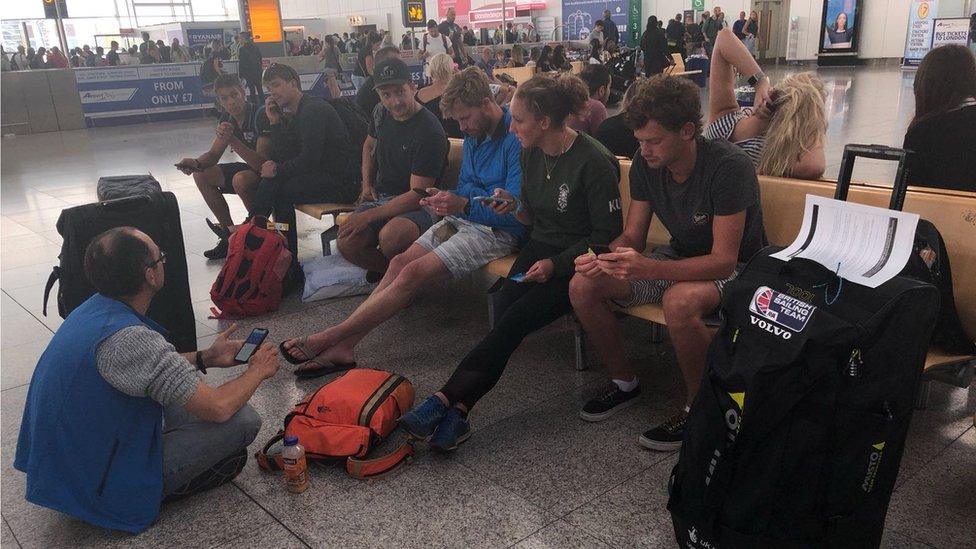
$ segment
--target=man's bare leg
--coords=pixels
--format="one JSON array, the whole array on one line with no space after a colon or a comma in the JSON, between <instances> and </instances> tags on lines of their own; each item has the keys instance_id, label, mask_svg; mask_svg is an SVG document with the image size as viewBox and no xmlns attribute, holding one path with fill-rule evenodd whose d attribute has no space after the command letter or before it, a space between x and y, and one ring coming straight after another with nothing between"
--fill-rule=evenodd
<instances>
[{"instance_id":1,"label":"man's bare leg","mask_svg":"<svg viewBox=\"0 0 976 549\"><path fill-rule=\"evenodd\" d=\"M668 332L676 353L678 364L683 376L687 394L686 404L690 406L697 394L706 365L708 348L714 335L713 331L704 323L704 317L713 312L720 304L720 295L714 282L708 281L678 282L665 292L662 303L668 328Z\"/></svg>"},{"instance_id":2,"label":"man's bare leg","mask_svg":"<svg viewBox=\"0 0 976 549\"><path fill-rule=\"evenodd\" d=\"M200 172L195 172L192 176L201 194L209 208L213 213L218 223L225 227L233 225L228 205L224 197L219 189L224 183L223 174L219 166L214 165Z\"/></svg>"}]
</instances>

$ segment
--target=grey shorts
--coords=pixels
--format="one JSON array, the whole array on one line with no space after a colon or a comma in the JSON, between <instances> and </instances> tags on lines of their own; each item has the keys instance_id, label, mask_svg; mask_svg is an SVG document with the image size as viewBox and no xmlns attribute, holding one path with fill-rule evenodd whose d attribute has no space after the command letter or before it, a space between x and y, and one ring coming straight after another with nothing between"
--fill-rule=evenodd
<instances>
[{"instance_id":1,"label":"grey shorts","mask_svg":"<svg viewBox=\"0 0 976 549\"><path fill-rule=\"evenodd\" d=\"M639 279L630 281L630 289L628 297L623 300L613 300L617 305L624 308L653 303L661 303L666 290L677 282L670 280L653 280ZM725 285L739 274L744 264L740 264L729 277L712 281L718 289L720 300L723 294ZM680 259L676 255L657 250L645 255L649 258L662 261L670 261Z\"/></svg>"},{"instance_id":2,"label":"grey shorts","mask_svg":"<svg viewBox=\"0 0 976 549\"><path fill-rule=\"evenodd\" d=\"M434 225L417 240L416 244L434 253L444 263L455 278L460 278L494 260L514 253L518 245L518 239L509 233L483 225L452 216L448 216Z\"/></svg>"},{"instance_id":3,"label":"grey shorts","mask_svg":"<svg viewBox=\"0 0 976 549\"><path fill-rule=\"evenodd\" d=\"M426 208L421 207L416 210L414 210L400 214L394 217L406 219L414 223L418 228L420 234L424 234L429 228L441 218L429 212ZM355 211L357 213L381 206L392 200L394 196L383 195L374 201L364 202L357 207ZM380 231L391 218L376 220L370 225L376 235L378 235Z\"/></svg>"}]
</instances>

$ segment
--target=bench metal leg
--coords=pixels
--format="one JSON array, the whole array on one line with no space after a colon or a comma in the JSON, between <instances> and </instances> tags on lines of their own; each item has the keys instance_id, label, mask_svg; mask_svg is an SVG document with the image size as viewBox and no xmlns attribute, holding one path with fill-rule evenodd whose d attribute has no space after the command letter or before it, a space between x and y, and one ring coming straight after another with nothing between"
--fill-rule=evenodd
<instances>
[{"instance_id":1,"label":"bench metal leg","mask_svg":"<svg viewBox=\"0 0 976 549\"><path fill-rule=\"evenodd\" d=\"M656 323L651 323L651 342L655 344L661 343L663 336L663 328L660 324Z\"/></svg>"},{"instance_id":2,"label":"bench metal leg","mask_svg":"<svg viewBox=\"0 0 976 549\"><path fill-rule=\"evenodd\" d=\"M922 410L926 409L930 391L931 380L923 378L919 385L916 393L915 406L915 410Z\"/></svg>"},{"instance_id":3,"label":"bench metal leg","mask_svg":"<svg viewBox=\"0 0 976 549\"><path fill-rule=\"evenodd\" d=\"M582 327L578 319L575 315L570 315L570 320L573 326L575 359L575 366L577 371L582 371L587 369L584 345L584 335Z\"/></svg>"},{"instance_id":4,"label":"bench metal leg","mask_svg":"<svg viewBox=\"0 0 976 549\"><path fill-rule=\"evenodd\" d=\"M323 256L331 256L331 243L336 240L338 233L338 226L334 226L327 229L321 233L322 252Z\"/></svg>"}]
</instances>

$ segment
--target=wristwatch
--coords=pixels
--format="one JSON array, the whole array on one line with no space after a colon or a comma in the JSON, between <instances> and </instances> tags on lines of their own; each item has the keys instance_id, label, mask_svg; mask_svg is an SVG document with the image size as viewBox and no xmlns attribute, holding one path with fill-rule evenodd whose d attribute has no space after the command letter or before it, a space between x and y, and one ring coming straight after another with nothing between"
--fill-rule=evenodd
<instances>
[{"instance_id":1,"label":"wristwatch","mask_svg":"<svg viewBox=\"0 0 976 549\"><path fill-rule=\"evenodd\" d=\"M761 79L766 78L766 76L761 70L755 74L748 79L749 85L755 87Z\"/></svg>"},{"instance_id":2,"label":"wristwatch","mask_svg":"<svg viewBox=\"0 0 976 549\"><path fill-rule=\"evenodd\" d=\"M195 361L197 369L201 372L206 375L207 371L204 364L202 351L197 351Z\"/></svg>"}]
</instances>

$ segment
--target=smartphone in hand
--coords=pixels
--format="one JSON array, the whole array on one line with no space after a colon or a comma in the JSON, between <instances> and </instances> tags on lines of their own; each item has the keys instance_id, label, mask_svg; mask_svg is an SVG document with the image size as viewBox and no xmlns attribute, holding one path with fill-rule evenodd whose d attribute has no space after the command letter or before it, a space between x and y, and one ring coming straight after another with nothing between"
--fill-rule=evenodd
<instances>
[{"instance_id":1,"label":"smartphone in hand","mask_svg":"<svg viewBox=\"0 0 976 549\"><path fill-rule=\"evenodd\" d=\"M235 362L242 364L248 362L253 355L265 340L268 335L269 331L263 328L255 328L250 334L235 357L234 358Z\"/></svg>"},{"instance_id":2,"label":"smartphone in hand","mask_svg":"<svg viewBox=\"0 0 976 549\"><path fill-rule=\"evenodd\" d=\"M590 252L598 256L604 254L612 253L612 251L608 245L590 244L589 247Z\"/></svg>"},{"instance_id":3,"label":"smartphone in hand","mask_svg":"<svg viewBox=\"0 0 976 549\"><path fill-rule=\"evenodd\" d=\"M188 171L194 173L204 171L197 166L193 166L186 164L173 164L176 168L182 171Z\"/></svg>"}]
</instances>

